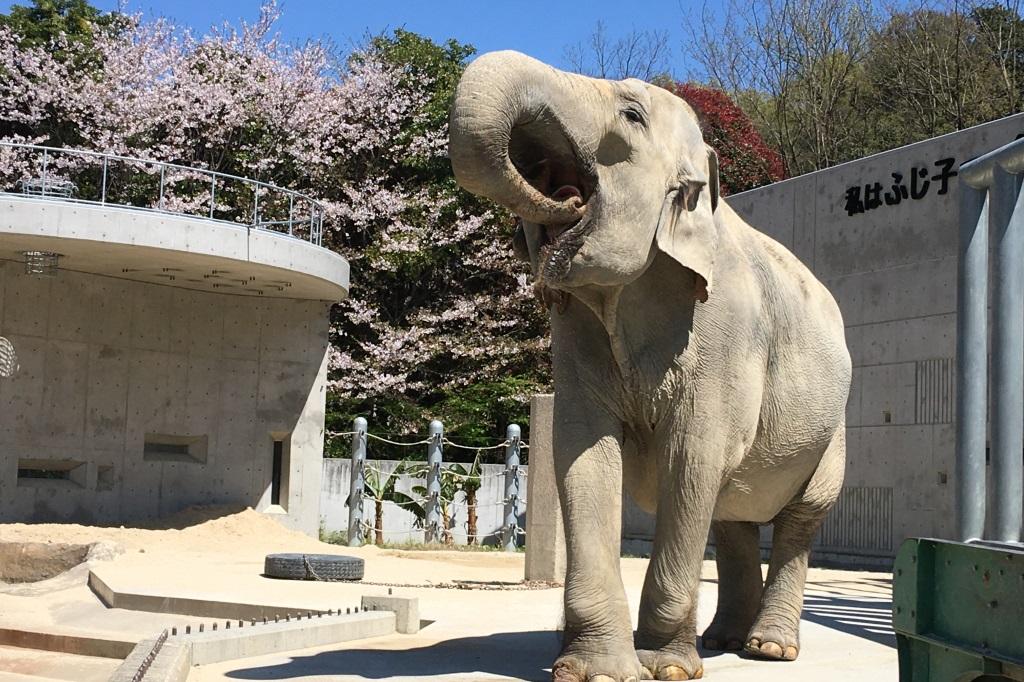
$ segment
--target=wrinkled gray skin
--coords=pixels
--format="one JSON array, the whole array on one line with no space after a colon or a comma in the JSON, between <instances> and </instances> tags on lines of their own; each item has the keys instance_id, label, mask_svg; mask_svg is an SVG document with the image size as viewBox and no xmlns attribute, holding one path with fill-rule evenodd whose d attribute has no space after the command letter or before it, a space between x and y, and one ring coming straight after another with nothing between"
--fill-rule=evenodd
<instances>
[{"instance_id":1,"label":"wrinkled gray skin","mask_svg":"<svg viewBox=\"0 0 1024 682\"><path fill-rule=\"evenodd\" d=\"M551 304L555 384L554 451L568 546L563 651L553 667L554 680L691 679L704 673L696 648L695 615L701 561L709 530L715 533L720 580L718 610L702 641L707 649L740 649L768 658L793 660L799 651L798 628L810 541L841 488L845 458L844 415L851 373L840 313L831 295L788 250L747 225L718 197L717 156L704 144L693 110L675 95L636 80L604 81L563 73L516 52L485 54L468 67L458 87L451 117L449 150L457 181L469 190L503 204L523 219L516 250L529 260L543 298ZM634 635L620 574L621 491L624 485L638 505L657 515L655 539ZM774 524L774 542L767 579L761 584L757 524Z\"/></svg>"}]
</instances>

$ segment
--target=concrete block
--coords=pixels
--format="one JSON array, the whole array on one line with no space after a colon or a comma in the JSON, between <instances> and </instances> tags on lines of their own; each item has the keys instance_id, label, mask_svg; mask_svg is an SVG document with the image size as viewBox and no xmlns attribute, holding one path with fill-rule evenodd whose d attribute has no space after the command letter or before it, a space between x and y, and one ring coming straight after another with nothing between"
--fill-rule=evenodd
<instances>
[{"instance_id":1,"label":"concrete block","mask_svg":"<svg viewBox=\"0 0 1024 682\"><path fill-rule=\"evenodd\" d=\"M197 633L181 638L192 645L192 665L203 665L228 660L251 657L391 634L395 633L396 615L390 611L379 611L340 616L326 616L295 619L289 622L268 623L245 627Z\"/></svg>"},{"instance_id":2,"label":"concrete block","mask_svg":"<svg viewBox=\"0 0 1024 682\"><path fill-rule=\"evenodd\" d=\"M525 579L558 582L565 581L566 549L561 509L555 479L552 440L553 414L553 394L535 395L531 402L531 420L527 500L531 501L528 510L526 528L527 536L525 570Z\"/></svg>"},{"instance_id":3,"label":"concrete block","mask_svg":"<svg viewBox=\"0 0 1024 682\"><path fill-rule=\"evenodd\" d=\"M416 634L420 628L420 622L418 606L418 599L414 597L402 597L390 596L361 596L361 606L372 611L389 611L395 613L397 632L404 634Z\"/></svg>"}]
</instances>

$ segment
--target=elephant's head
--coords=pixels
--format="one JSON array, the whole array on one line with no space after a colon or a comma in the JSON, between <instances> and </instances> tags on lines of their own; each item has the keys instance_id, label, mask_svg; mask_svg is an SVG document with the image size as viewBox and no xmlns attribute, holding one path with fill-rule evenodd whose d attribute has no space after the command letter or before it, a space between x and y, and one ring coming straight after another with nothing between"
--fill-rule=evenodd
<instances>
[{"instance_id":1,"label":"elephant's head","mask_svg":"<svg viewBox=\"0 0 1024 682\"><path fill-rule=\"evenodd\" d=\"M479 57L467 69L458 86L451 114L449 153L457 181L468 190L498 202L523 218L517 251L530 262L539 283L565 290L591 285L612 286L628 283L640 275L653 260L656 246L696 273L710 291L717 239L713 216L718 200L717 156L704 142L693 110L682 100L663 89L638 80L608 81L562 72L517 52L494 52Z\"/></svg>"}]
</instances>

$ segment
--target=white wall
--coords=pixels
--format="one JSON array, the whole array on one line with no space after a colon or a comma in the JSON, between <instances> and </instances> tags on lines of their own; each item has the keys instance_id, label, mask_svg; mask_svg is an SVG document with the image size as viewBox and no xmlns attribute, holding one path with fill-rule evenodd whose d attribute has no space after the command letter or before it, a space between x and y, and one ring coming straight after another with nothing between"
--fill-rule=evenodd
<instances>
[{"instance_id":1,"label":"white wall","mask_svg":"<svg viewBox=\"0 0 1024 682\"><path fill-rule=\"evenodd\" d=\"M351 459L325 458L323 462L323 485L320 503L321 523L326 532L347 532L349 514L346 504L350 489ZM484 464L481 468L481 487L477 493L478 535L488 535L480 539L481 544L492 545L500 542L500 531L504 525L504 502L505 496L504 465ZM391 543L416 543L424 541L424 531L414 527L415 516L392 503L384 503L384 541ZM467 512L462 494L455 501L452 533L456 544L466 544ZM526 523L528 466L521 465L520 503L517 512L519 527L525 529ZM367 466L376 468L388 475L398 466L399 462L387 460L367 460ZM395 487L398 491L409 493L414 485L424 485L423 481L402 476ZM371 525L374 521L375 505L373 501L364 499L363 520ZM410 494L415 499L420 499L416 494Z\"/></svg>"},{"instance_id":2,"label":"white wall","mask_svg":"<svg viewBox=\"0 0 1024 682\"><path fill-rule=\"evenodd\" d=\"M261 298L195 291L64 270L54 280L26 276L20 263L0 260L0 334L13 342L22 368L16 376L0 380L0 521L74 521L100 523L126 523L172 513L190 504L235 503L268 510L273 433L290 433L289 493L278 512L284 523L312 534L317 531L325 398L328 304L317 301ZM142 453L146 433L208 437L207 463L144 461ZM71 460L87 463L71 481L18 480L18 459Z\"/></svg>"}]
</instances>

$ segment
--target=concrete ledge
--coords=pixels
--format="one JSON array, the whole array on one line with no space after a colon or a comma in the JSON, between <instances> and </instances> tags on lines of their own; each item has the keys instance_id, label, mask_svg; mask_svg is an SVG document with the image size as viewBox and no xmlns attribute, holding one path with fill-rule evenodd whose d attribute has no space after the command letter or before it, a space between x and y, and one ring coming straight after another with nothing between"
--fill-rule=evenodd
<instances>
[{"instance_id":1,"label":"concrete ledge","mask_svg":"<svg viewBox=\"0 0 1024 682\"><path fill-rule=\"evenodd\" d=\"M396 617L392 611L363 611L354 614L306 617L282 622L259 624L234 628L169 636L157 653L145 675L146 682L186 682L191 668L195 666L331 644L359 639L388 635L395 633ZM108 682L131 682L141 666L157 644L159 638L153 637L140 641L111 676Z\"/></svg>"},{"instance_id":2,"label":"concrete ledge","mask_svg":"<svg viewBox=\"0 0 1024 682\"><path fill-rule=\"evenodd\" d=\"M27 250L53 251L62 254L61 268L211 292L215 280L202 276L221 269L241 278L265 283L264 296L312 300L337 301L346 297L349 287L349 264L343 257L325 248L285 234L219 221L127 207L77 202L50 197L34 197L5 194L0 197L0 235L5 259ZM169 266L182 276L154 279L151 274ZM288 281L284 291L273 287L273 282Z\"/></svg>"},{"instance_id":3,"label":"concrete ledge","mask_svg":"<svg viewBox=\"0 0 1024 682\"><path fill-rule=\"evenodd\" d=\"M0 628L0 645L106 658L123 659L131 653L137 643L130 641L124 641L82 636L58 634L15 629Z\"/></svg>"},{"instance_id":4,"label":"concrete ledge","mask_svg":"<svg viewBox=\"0 0 1024 682\"><path fill-rule=\"evenodd\" d=\"M176 638L172 637L169 642L187 641L192 646L192 665L202 665L228 660L262 655L390 634L395 632L395 614L388 611L370 611L350 615L334 616L322 616L283 622L263 624L235 629L198 633Z\"/></svg>"},{"instance_id":5,"label":"concrete ledge","mask_svg":"<svg viewBox=\"0 0 1024 682\"><path fill-rule=\"evenodd\" d=\"M361 601L362 608L372 611L389 611L394 613L396 618L396 631L403 634L414 634L419 632L420 626L418 606L418 599L412 598L389 596L362 596Z\"/></svg>"},{"instance_id":6,"label":"concrete ledge","mask_svg":"<svg viewBox=\"0 0 1024 682\"><path fill-rule=\"evenodd\" d=\"M122 592L112 590L96 573L89 571L88 585L97 596L107 607L156 613L239 620L262 620L310 611L315 614L325 612L304 608L218 601L193 598Z\"/></svg>"},{"instance_id":7,"label":"concrete ledge","mask_svg":"<svg viewBox=\"0 0 1024 682\"><path fill-rule=\"evenodd\" d=\"M185 642L168 640L163 645L144 676L145 682L186 682L191 666L191 646ZM139 642L119 667L113 673L107 682L132 682L140 667L157 643L157 638L149 638Z\"/></svg>"}]
</instances>

